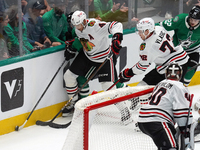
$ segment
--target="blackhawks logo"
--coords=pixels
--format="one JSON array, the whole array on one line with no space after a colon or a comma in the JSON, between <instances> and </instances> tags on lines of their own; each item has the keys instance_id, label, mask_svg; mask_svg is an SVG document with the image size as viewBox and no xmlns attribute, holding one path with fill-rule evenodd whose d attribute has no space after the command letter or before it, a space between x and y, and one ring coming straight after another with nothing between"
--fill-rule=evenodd
<instances>
[{"instance_id":1,"label":"blackhawks logo","mask_svg":"<svg viewBox=\"0 0 200 150\"><path fill-rule=\"evenodd\" d=\"M146 45L146 43L142 43L140 46L140 50L144 50Z\"/></svg>"},{"instance_id":2,"label":"blackhawks logo","mask_svg":"<svg viewBox=\"0 0 200 150\"><path fill-rule=\"evenodd\" d=\"M87 40L88 39L81 38L80 41L83 47L86 51L91 51L95 45Z\"/></svg>"},{"instance_id":3,"label":"blackhawks logo","mask_svg":"<svg viewBox=\"0 0 200 150\"><path fill-rule=\"evenodd\" d=\"M97 22L93 21L90 21L88 24L88 26L95 26L93 25Z\"/></svg>"}]
</instances>

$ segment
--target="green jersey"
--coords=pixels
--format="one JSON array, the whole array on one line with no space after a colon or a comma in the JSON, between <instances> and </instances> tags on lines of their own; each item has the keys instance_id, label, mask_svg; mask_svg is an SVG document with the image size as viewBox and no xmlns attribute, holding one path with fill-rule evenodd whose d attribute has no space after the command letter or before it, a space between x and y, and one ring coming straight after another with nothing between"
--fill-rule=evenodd
<instances>
[{"instance_id":1,"label":"green jersey","mask_svg":"<svg viewBox=\"0 0 200 150\"><path fill-rule=\"evenodd\" d=\"M43 22L44 30L48 38L53 42L59 42L63 44L65 44L66 39L65 34L67 31L68 33L68 25L69 27L66 16L63 14L62 13L61 17L56 16L55 11L54 13L54 9L53 9L50 11L45 13L42 18L43 20Z\"/></svg>"},{"instance_id":2,"label":"green jersey","mask_svg":"<svg viewBox=\"0 0 200 150\"><path fill-rule=\"evenodd\" d=\"M163 21L161 24L164 28L168 31L174 30L173 40L174 46L181 45L185 51L189 54L195 52L199 52L200 44L200 28L199 23L195 28L194 26L194 30L190 30L190 27L187 21L188 17L188 14L180 14L175 17L171 19Z\"/></svg>"}]
</instances>

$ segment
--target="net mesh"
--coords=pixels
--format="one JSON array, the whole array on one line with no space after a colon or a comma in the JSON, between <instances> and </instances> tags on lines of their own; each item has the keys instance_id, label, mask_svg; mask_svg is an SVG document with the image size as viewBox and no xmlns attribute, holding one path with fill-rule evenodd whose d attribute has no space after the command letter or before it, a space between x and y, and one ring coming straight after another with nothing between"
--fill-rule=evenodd
<instances>
[{"instance_id":1,"label":"net mesh","mask_svg":"<svg viewBox=\"0 0 200 150\"><path fill-rule=\"evenodd\" d=\"M106 106L103 106L100 108L89 111L89 129L88 133L89 139L89 150L129 150L134 148L136 150L150 150L157 149L153 142L151 138L139 131L135 125L137 121L139 110L139 105L134 110L130 111L133 122L129 123L128 125L124 125L121 119L121 114L119 110L114 104ZM75 107L75 111L73 117L71 126L69 127L69 131L62 150L85 150L84 144L84 136L83 131L85 130L84 125L85 124L84 119L84 109L95 104L97 104L110 101L114 99L148 89L153 87L148 86L144 86L140 87L136 86L137 87L131 87L113 90L108 91L93 95L83 99L76 103ZM131 102L126 100L126 106L130 107Z\"/></svg>"}]
</instances>

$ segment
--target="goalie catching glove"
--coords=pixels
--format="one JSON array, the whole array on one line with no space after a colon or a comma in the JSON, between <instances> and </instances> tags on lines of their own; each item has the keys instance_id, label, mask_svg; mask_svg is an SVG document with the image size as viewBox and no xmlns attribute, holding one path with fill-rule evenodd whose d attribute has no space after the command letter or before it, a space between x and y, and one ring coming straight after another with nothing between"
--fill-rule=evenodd
<instances>
[{"instance_id":1,"label":"goalie catching glove","mask_svg":"<svg viewBox=\"0 0 200 150\"><path fill-rule=\"evenodd\" d=\"M113 52L117 55L118 55L121 48L122 48L121 43L121 42L123 39L123 34L121 33L115 33L112 38L112 43L111 48Z\"/></svg>"},{"instance_id":2,"label":"goalie catching glove","mask_svg":"<svg viewBox=\"0 0 200 150\"><path fill-rule=\"evenodd\" d=\"M65 49L65 53L64 54L65 58L67 61L70 60L70 59L75 57L77 50L78 49L73 48L70 46L66 45Z\"/></svg>"},{"instance_id":3,"label":"goalie catching glove","mask_svg":"<svg viewBox=\"0 0 200 150\"><path fill-rule=\"evenodd\" d=\"M132 76L133 77L135 75L132 70L132 68L128 69L130 68L125 69L123 72L122 71L119 75L119 79L120 77L119 82L123 83L124 82L128 82Z\"/></svg>"},{"instance_id":4,"label":"goalie catching glove","mask_svg":"<svg viewBox=\"0 0 200 150\"><path fill-rule=\"evenodd\" d=\"M192 125L188 125L187 128L187 129L185 129L186 127L185 126L181 127L179 127L179 128L181 132L181 135L182 133L185 139L184 141L185 143L185 149L188 149L186 148L190 149L191 148L190 141L190 126Z\"/></svg>"}]
</instances>

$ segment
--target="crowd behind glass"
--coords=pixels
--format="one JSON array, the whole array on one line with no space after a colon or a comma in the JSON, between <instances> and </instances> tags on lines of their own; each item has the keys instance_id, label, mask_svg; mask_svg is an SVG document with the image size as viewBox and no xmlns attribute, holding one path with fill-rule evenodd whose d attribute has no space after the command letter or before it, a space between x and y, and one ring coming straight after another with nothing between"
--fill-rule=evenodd
<instances>
[{"instance_id":1,"label":"crowd behind glass","mask_svg":"<svg viewBox=\"0 0 200 150\"><path fill-rule=\"evenodd\" d=\"M106 22L113 21L117 21L122 22L124 29L134 28L138 20L144 17L159 17L163 20L172 18L180 13L188 13L191 8L196 4L200 3L199 0L137 0L17 0L0 0L0 60L8 59L12 59L12 57L27 55L36 51L60 45L65 44L66 38L66 32L71 31L73 27L70 25L70 21L67 16L72 12L78 10L82 10L86 12L88 18L95 18Z\"/></svg>"}]
</instances>

